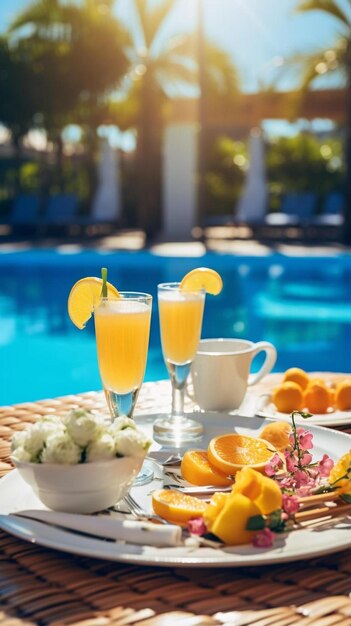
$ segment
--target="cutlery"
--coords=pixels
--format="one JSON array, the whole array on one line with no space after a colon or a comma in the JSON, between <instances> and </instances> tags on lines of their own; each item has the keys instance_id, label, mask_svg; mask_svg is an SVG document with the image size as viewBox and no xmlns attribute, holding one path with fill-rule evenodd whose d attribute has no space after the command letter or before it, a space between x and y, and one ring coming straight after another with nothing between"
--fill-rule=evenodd
<instances>
[{"instance_id":1,"label":"cutlery","mask_svg":"<svg viewBox=\"0 0 351 626\"><path fill-rule=\"evenodd\" d=\"M178 484L173 485L169 483L168 485L164 485L164 489L173 489L182 493L190 495L212 495L217 492L224 493L230 493L232 490L232 486L224 487L217 487L212 485L201 487L184 487Z\"/></svg>"},{"instance_id":2,"label":"cutlery","mask_svg":"<svg viewBox=\"0 0 351 626\"><path fill-rule=\"evenodd\" d=\"M172 524L162 525L151 523L146 520L121 520L109 517L76 514L42 510L26 510L7 515L0 515L0 525L3 520L7 527L12 518L14 520L20 518L22 522L26 519L31 520L77 533L83 535L101 539L118 540L139 545L171 546L178 545L181 540L181 527Z\"/></svg>"},{"instance_id":3,"label":"cutlery","mask_svg":"<svg viewBox=\"0 0 351 626\"><path fill-rule=\"evenodd\" d=\"M164 525L170 524L165 520L156 514L150 513L141 507L131 495L129 492L123 499L129 508L132 515L139 519L153 520Z\"/></svg>"},{"instance_id":4,"label":"cutlery","mask_svg":"<svg viewBox=\"0 0 351 626\"><path fill-rule=\"evenodd\" d=\"M148 459L154 462L162 467L179 467L181 463L183 457L179 454L173 454L168 457L163 461L161 461L158 457L157 452L153 452L155 453L151 453L151 455L146 457Z\"/></svg>"}]
</instances>

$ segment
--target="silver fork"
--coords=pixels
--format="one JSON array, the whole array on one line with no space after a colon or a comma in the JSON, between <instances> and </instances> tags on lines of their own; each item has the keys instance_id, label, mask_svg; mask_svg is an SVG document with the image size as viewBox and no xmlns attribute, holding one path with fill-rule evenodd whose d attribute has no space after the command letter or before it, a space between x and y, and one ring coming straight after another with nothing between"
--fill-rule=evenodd
<instances>
[{"instance_id":1,"label":"silver fork","mask_svg":"<svg viewBox=\"0 0 351 626\"><path fill-rule=\"evenodd\" d=\"M156 514L150 513L142 508L131 495L129 492L123 499L129 508L132 515L137 519L144 519L153 520L159 522L163 524L168 524L168 522Z\"/></svg>"}]
</instances>

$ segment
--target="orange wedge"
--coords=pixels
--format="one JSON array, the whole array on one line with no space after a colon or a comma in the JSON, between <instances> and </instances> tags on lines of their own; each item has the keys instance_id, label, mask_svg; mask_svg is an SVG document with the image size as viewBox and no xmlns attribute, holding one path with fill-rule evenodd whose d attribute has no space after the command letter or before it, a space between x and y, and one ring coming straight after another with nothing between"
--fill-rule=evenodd
<instances>
[{"instance_id":1,"label":"orange wedge","mask_svg":"<svg viewBox=\"0 0 351 626\"><path fill-rule=\"evenodd\" d=\"M244 467L248 466L261 472L276 451L272 444L263 439L233 433L222 435L216 437L211 440L208 449L208 458L211 464L224 473L231 476Z\"/></svg>"},{"instance_id":2,"label":"orange wedge","mask_svg":"<svg viewBox=\"0 0 351 626\"><path fill-rule=\"evenodd\" d=\"M217 295L222 291L223 285L222 278L215 270L205 267L201 267L193 270L184 276L180 284L180 289L184 291L195 291L202 290L212 295Z\"/></svg>"},{"instance_id":3,"label":"orange wedge","mask_svg":"<svg viewBox=\"0 0 351 626\"><path fill-rule=\"evenodd\" d=\"M76 282L71 289L68 299L68 313L71 320L79 329L83 329L90 318L92 314L94 303L101 295L102 285L102 279L95 277L86 277ZM108 296L116 298L119 297L119 291L111 284L107 282Z\"/></svg>"},{"instance_id":4,"label":"orange wedge","mask_svg":"<svg viewBox=\"0 0 351 626\"><path fill-rule=\"evenodd\" d=\"M152 504L155 513L167 521L177 524L186 525L189 520L202 516L203 513L207 507L207 503L200 499L182 493L174 490L155 490L152 495Z\"/></svg>"},{"instance_id":5,"label":"orange wedge","mask_svg":"<svg viewBox=\"0 0 351 626\"><path fill-rule=\"evenodd\" d=\"M213 485L219 487L233 484L234 480L230 478L209 463L207 452L202 450L187 450L184 455L181 464L181 472L184 479L193 484L199 486Z\"/></svg>"}]
</instances>

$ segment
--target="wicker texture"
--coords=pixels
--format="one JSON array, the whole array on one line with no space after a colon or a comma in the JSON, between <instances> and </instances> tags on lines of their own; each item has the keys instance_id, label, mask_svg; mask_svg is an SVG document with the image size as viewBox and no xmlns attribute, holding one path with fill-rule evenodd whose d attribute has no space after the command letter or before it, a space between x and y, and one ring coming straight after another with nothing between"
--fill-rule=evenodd
<instances>
[{"instance_id":1,"label":"wicker texture","mask_svg":"<svg viewBox=\"0 0 351 626\"><path fill-rule=\"evenodd\" d=\"M0 531L0 626L23 626L33 624L56 626L67 624L78 626L126 626L134 624L142 626L213 626L222 624L236 626L351 626L351 561L349 553L345 552L323 558L277 566L222 570L153 568L128 565L74 556L32 545ZM10 458L10 440L13 432L21 430L47 412L63 414L73 407L98 407L106 411L103 394L92 392L73 396L0 408L0 474L4 475L12 469ZM137 411L145 413L165 410L169 406L170 388L167 382L144 384Z\"/></svg>"}]
</instances>

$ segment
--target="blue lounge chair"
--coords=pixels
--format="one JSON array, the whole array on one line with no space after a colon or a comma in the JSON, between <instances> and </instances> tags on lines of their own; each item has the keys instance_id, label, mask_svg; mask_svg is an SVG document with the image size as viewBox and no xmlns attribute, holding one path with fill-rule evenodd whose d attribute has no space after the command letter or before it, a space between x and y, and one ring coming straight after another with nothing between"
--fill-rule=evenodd
<instances>
[{"instance_id":1,"label":"blue lounge chair","mask_svg":"<svg viewBox=\"0 0 351 626\"><path fill-rule=\"evenodd\" d=\"M323 207L323 211L321 215L316 216L314 223L318 225L329 226L342 226L344 221L343 211L344 207L344 195L340 192L336 191L328 194L326 197Z\"/></svg>"},{"instance_id":2,"label":"blue lounge chair","mask_svg":"<svg viewBox=\"0 0 351 626\"><path fill-rule=\"evenodd\" d=\"M78 207L79 205L77 196L73 194L58 194L49 198L44 221L45 225L56 226L62 226L74 224L77 216Z\"/></svg>"},{"instance_id":3,"label":"blue lounge chair","mask_svg":"<svg viewBox=\"0 0 351 626\"><path fill-rule=\"evenodd\" d=\"M317 198L315 194L311 192L307 192L303 193L291 193L286 195L283 200L281 212L268 214L265 219L265 223L271 226L304 226L310 223L313 219L317 202Z\"/></svg>"},{"instance_id":4,"label":"blue lounge chair","mask_svg":"<svg viewBox=\"0 0 351 626\"><path fill-rule=\"evenodd\" d=\"M10 216L9 223L14 226L35 226L38 220L40 203L38 197L34 195L19 195L14 200Z\"/></svg>"}]
</instances>

